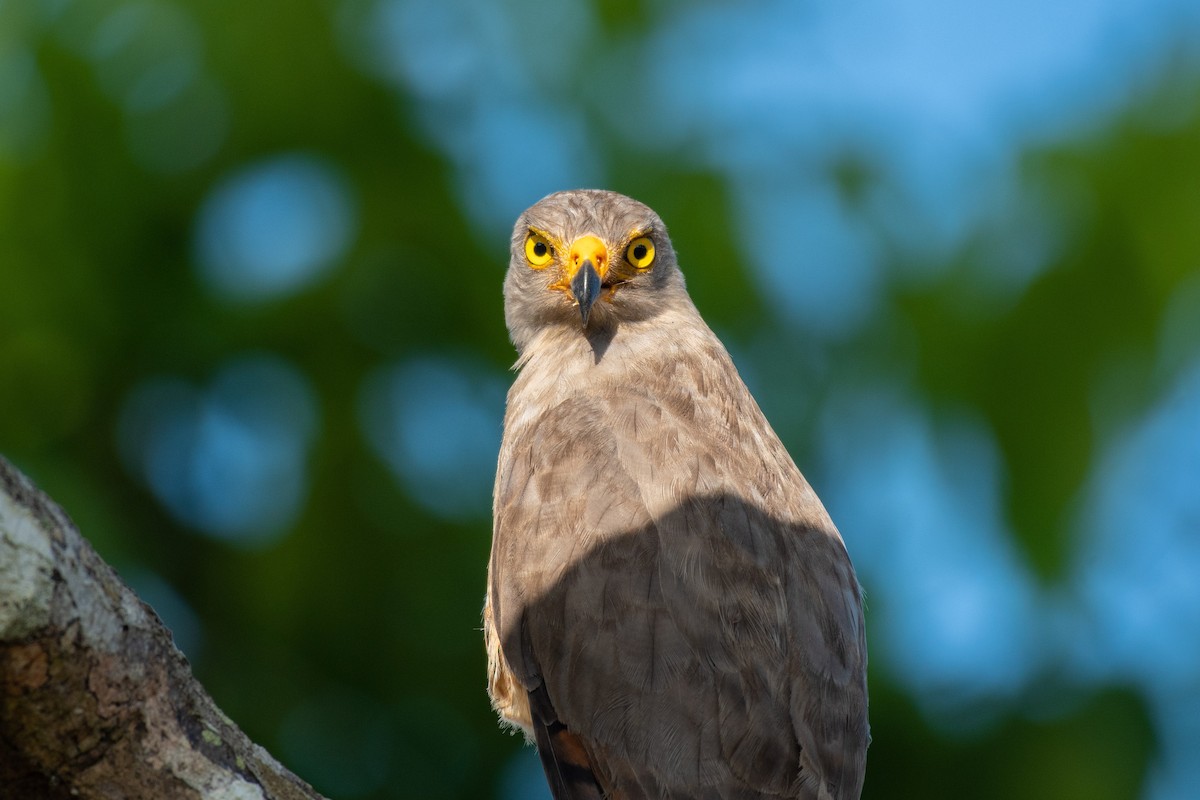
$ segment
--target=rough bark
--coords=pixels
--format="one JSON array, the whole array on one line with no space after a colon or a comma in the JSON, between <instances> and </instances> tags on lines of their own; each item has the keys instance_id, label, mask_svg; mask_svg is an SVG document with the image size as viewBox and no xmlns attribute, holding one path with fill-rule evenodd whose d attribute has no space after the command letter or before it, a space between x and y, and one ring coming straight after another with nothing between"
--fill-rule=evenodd
<instances>
[{"instance_id":1,"label":"rough bark","mask_svg":"<svg viewBox=\"0 0 1200 800\"><path fill-rule=\"evenodd\" d=\"M0 800L31 800L77 798L256 800L318 800L322 797L252 742L220 711L193 676L187 662L154 612L134 595L82 537L66 514L7 461L0 457Z\"/></svg>"}]
</instances>

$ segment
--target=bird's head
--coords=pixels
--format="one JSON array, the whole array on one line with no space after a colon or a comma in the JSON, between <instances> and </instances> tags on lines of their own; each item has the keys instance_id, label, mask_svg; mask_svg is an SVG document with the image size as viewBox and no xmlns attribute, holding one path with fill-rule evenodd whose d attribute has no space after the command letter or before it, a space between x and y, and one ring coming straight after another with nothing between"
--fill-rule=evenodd
<instances>
[{"instance_id":1,"label":"bird's head","mask_svg":"<svg viewBox=\"0 0 1200 800\"><path fill-rule=\"evenodd\" d=\"M574 190L551 194L525 211L515 223L511 245L511 259L505 282L505 320L518 351L544 326L566 326L586 335L613 330L618 324L654 317L678 296L687 297L665 226L653 210L641 203L614 192L598 190Z\"/></svg>"}]
</instances>

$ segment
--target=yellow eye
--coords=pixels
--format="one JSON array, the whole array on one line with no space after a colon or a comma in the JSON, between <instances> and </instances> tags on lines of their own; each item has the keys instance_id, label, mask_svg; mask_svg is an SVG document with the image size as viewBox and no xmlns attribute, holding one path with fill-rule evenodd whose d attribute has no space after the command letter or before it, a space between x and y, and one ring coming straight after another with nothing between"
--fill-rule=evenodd
<instances>
[{"instance_id":1,"label":"yellow eye","mask_svg":"<svg viewBox=\"0 0 1200 800\"><path fill-rule=\"evenodd\" d=\"M655 247L653 241L648 237L635 238L628 246L626 252L626 260L637 269L648 269L653 262L655 255Z\"/></svg>"},{"instance_id":2,"label":"yellow eye","mask_svg":"<svg viewBox=\"0 0 1200 800\"><path fill-rule=\"evenodd\" d=\"M541 235L534 233L530 233L525 242L525 251L526 257L530 265L534 267L542 267L548 264L551 260L553 256L553 250L550 244Z\"/></svg>"}]
</instances>

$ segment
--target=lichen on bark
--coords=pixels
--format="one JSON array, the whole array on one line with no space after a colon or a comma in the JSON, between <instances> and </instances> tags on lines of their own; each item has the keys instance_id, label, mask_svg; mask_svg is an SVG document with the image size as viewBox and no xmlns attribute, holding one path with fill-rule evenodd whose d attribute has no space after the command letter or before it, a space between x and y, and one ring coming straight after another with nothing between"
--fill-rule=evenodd
<instances>
[{"instance_id":1,"label":"lichen on bark","mask_svg":"<svg viewBox=\"0 0 1200 800\"><path fill-rule=\"evenodd\" d=\"M190 667L155 613L137 598L83 538L65 513L8 462L0 457L0 800L58 800L62 798L151 800L201 798L205 800L321 800L321 796L246 737L217 707L193 676Z\"/></svg>"}]
</instances>

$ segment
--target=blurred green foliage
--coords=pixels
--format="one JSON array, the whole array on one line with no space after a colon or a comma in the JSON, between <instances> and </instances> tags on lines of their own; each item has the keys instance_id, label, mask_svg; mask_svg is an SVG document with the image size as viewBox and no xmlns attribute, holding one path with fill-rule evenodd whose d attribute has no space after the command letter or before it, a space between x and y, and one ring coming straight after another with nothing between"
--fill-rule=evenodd
<instances>
[{"instance_id":1,"label":"blurred green foliage","mask_svg":"<svg viewBox=\"0 0 1200 800\"><path fill-rule=\"evenodd\" d=\"M411 104L351 66L335 39L338 7L327 2L192 3L188 9L203 37L203 64L222 99L193 124L123 109L85 53L89 33L116 4L0 4L1 39L27 48L40 76L26 105L28 131L10 125L0 153L0 450L66 508L104 557L131 579L156 574L190 608L199 631L188 656L220 706L254 738L325 792L345 797L490 797L519 742L498 732L484 693L484 658L478 628L490 528L487 518L454 523L436 518L406 494L366 442L357 413L359 388L372 370L414 352L469 352L500 374L514 359L503 324L499 286L507 258L505 237L472 231L453 193L451 167L415 133ZM818 348L778 329L747 274L745 244L727 220L730 202L720 179L678 159L643 156L610 140L611 186L653 205L671 226L698 307L737 351L768 331L779 347L865 374L893 362L897 351L915 354L916 374L907 375L934 414L964 406L977 410L995 433L1005 463L1005 510L1022 552L1048 586L1061 577L1072 550L1071 515L1101 444L1163 389L1180 365L1156 358L1167 306L1200 263L1200 92L1167 76L1158 92L1077 139L1024 154L1019 189L1056 212L1057 261L1018 294L992 292L980 269L1000 239L1024 234L989 218L930 280L890 284L887 310L856 338ZM129 393L145 379L170 374L204 387L226 359L259 350L282 356L310 381L321 413L301 513L286 535L262 547L239 546L198 534L170 516L119 457L116 428ZM953 733L931 725L880 664L872 663L874 731L865 797L1126 798L1138 795L1156 746L1139 695L1122 689L1064 697L1049 677L1014 709L984 709ZM315 153L335 164L355 189L358 222L353 244L331 275L289 296L261 303L235 303L205 288L194 267L195 215L216 182L247 163L279 153ZM850 200L879 178L854 160L830 167ZM137 152L189 152L193 134L218 139L210 154L175 167ZM779 425L802 467L810 462L812 418ZM599 14L615 31L635 3L603 2ZM1199 326L1187 334L1191 358L1200 352Z\"/></svg>"}]
</instances>

